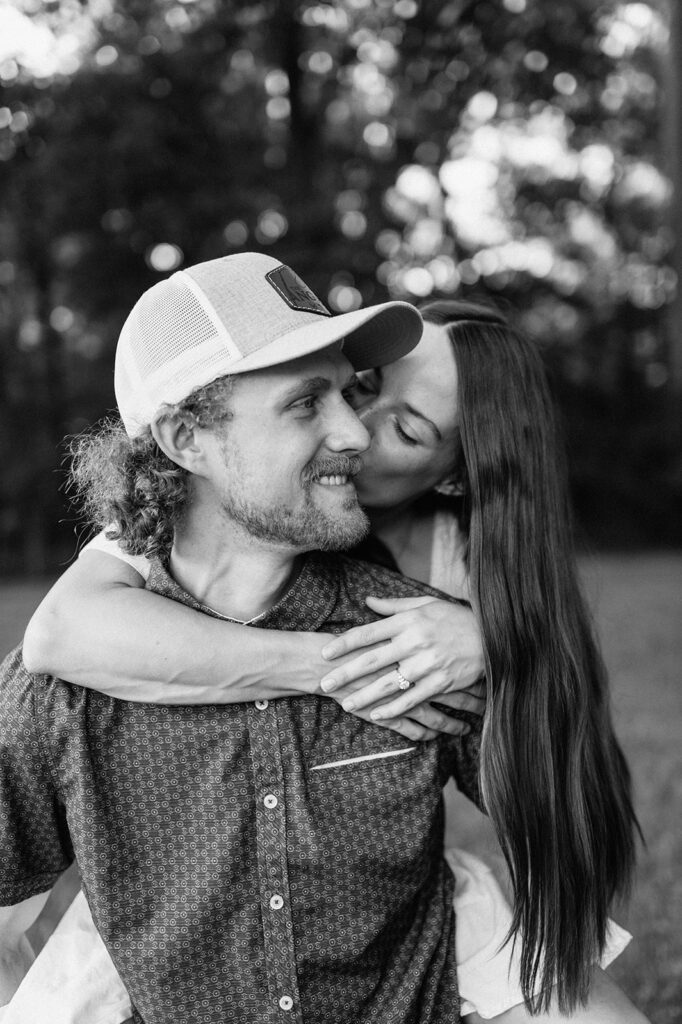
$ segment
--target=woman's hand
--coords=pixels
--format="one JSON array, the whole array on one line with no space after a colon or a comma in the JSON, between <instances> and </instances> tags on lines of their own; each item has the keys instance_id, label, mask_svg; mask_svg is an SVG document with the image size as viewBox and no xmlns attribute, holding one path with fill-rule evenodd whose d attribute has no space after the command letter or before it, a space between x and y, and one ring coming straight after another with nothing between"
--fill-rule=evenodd
<instances>
[{"instance_id":1,"label":"woman's hand","mask_svg":"<svg viewBox=\"0 0 682 1024\"><path fill-rule=\"evenodd\" d=\"M442 720L457 721L431 707L428 701L435 700L465 711L482 714L485 706L484 687L480 682L484 666L480 632L470 609L462 605L431 598L383 599L367 597L368 606L388 618L348 630L323 648L324 657L331 660L367 647L371 648L332 671L320 681L321 691L338 699L345 710L355 713L370 708L370 720L386 725L391 720L417 716L427 727L441 729L429 723ZM413 684L409 689L401 691L397 668L402 676ZM376 678L360 687L351 685L372 673ZM442 699L445 694L451 694L447 702Z\"/></svg>"},{"instance_id":2,"label":"woman's hand","mask_svg":"<svg viewBox=\"0 0 682 1024\"><path fill-rule=\"evenodd\" d=\"M461 719L453 717L433 706L427 700L409 709L406 714L393 717L382 717L378 720L374 715L375 707L359 709L350 713L373 724L390 729L412 740L423 741L434 739L442 733L456 736L468 734L471 725ZM456 710L463 710L462 695L459 691L453 694L438 695L438 703L452 707ZM331 695L343 706L345 689ZM475 713L481 713L485 706L485 700L477 700ZM485 684L475 684L481 687L480 692L484 696Z\"/></svg>"}]
</instances>

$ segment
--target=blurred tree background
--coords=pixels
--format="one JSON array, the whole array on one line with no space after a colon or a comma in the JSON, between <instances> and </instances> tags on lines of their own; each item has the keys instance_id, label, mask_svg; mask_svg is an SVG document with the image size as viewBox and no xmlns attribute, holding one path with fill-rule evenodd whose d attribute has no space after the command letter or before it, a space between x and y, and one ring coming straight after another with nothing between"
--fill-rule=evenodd
<instances>
[{"instance_id":1,"label":"blurred tree background","mask_svg":"<svg viewBox=\"0 0 682 1024\"><path fill-rule=\"evenodd\" d=\"M0 570L9 573L50 571L75 552L74 520L60 491L63 436L79 431L114 406L112 364L118 330L140 291L180 266L246 249L264 250L292 265L336 312L392 297L416 300L458 294L501 301L543 348L565 417L573 488L582 535L598 546L679 545L682 498L681 418L682 364L673 225L681 218L672 184L679 176L679 15L674 2L618 3L613 0L354 0L244 3L226 0L18 0L0 3L0 446L3 484L0 499Z\"/></svg>"}]
</instances>

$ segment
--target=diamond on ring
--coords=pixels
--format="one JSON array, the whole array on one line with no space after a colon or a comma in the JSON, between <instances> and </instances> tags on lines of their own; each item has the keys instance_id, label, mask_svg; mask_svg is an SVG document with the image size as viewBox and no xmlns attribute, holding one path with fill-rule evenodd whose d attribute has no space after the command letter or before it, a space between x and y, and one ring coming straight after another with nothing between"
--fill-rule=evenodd
<instances>
[{"instance_id":1,"label":"diamond on ring","mask_svg":"<svg viewBox=\"0 0 682 1024\"><path fill-rule=\"evenodd\" d=\"M405 691L411 688L415 684L403 675L399 669L396 669L396 674L398 678L398 683L400 691Z\"/></svg>"}]
</instances>

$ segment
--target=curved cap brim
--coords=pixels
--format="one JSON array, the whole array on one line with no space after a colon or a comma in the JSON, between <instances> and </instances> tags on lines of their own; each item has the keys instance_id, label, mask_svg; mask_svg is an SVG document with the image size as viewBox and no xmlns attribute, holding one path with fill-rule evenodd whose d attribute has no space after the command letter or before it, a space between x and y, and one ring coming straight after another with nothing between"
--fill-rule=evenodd
<instances>
[{"instance_id":1,"label":"curved cap brim","mask_svg":"<svg viewBox=\"0 0 682 1024\"><path fill-rule=\"evenodd\" d=\"M282 364L323 349L337 342L343 342L343 351L355 370L368 369L395 361L413 349L421 338L423 327L421 315L415 307L403 301L392 301L328 318L324 317L291 331L255 352L231 363L228 373L237 374Z\"/></svg>"}]
</instances>

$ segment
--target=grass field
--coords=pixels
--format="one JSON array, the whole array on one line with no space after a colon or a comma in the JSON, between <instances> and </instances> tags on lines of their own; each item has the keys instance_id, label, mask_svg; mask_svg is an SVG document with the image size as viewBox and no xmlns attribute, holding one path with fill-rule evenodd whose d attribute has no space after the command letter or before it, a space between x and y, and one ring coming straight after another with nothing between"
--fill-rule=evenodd
<instances>
[{"instance_id":1,"label":"grass field","mask_svg":"<svg viewBox=\"0 0 682 1024\"><path fill-rule=\"evenodd\" d=\"M682 1019L682 678L682 554L603 556L583 565L585 585L597 621L612 682L614 713L618 731L633 772L637 809L648 846L641 853L636 887L630 905L614 916L634 934L634 941L609 971L654 1024L678 1024ZM48 581L0 582L0 654L4 654L20 637L26 620L46 589ZM457 844L485 851L494 860L497 856L485 821L460 798L449 795L449 835Z\"/></svg>"}]
</instances>

